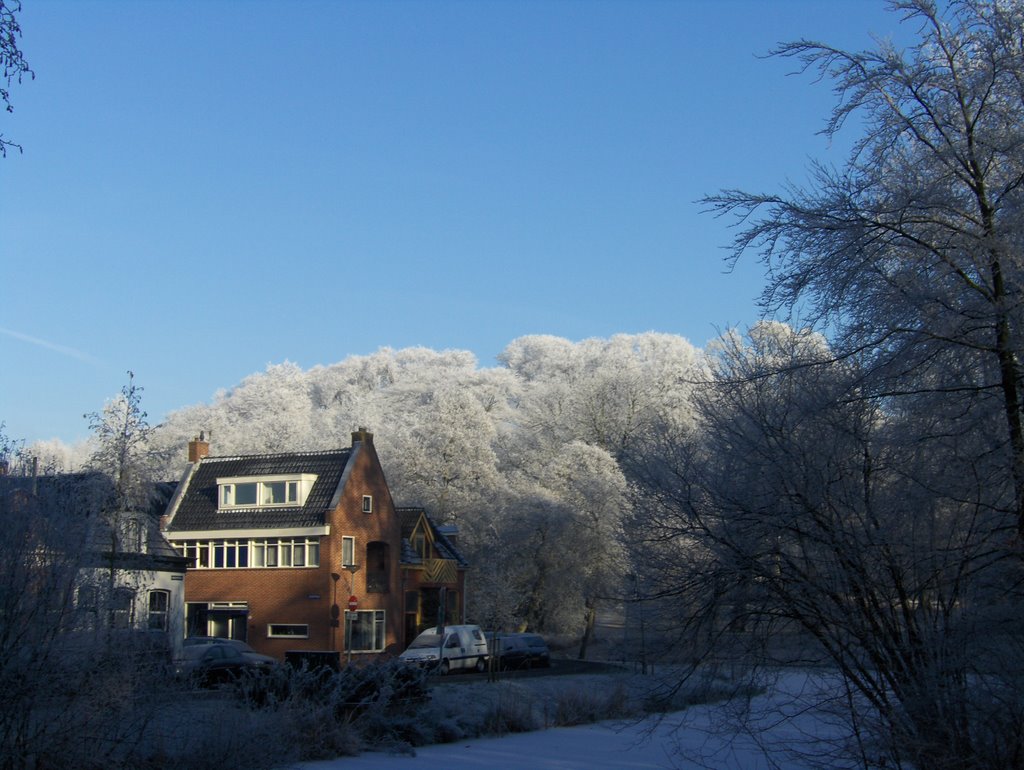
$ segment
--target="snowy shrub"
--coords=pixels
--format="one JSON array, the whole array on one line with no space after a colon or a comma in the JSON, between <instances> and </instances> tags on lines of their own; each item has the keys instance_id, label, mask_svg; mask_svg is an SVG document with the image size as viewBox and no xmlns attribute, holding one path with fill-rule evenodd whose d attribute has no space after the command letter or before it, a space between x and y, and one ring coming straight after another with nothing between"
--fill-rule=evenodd
<instances>
[{"instance_id":1,"label":"snowy shrub","mask_svg":"<svg viewBox=\"0 0 1024 770\"><path fill-rule=\"evenodd\" d=\"M435 731L429 723L423 723L418 714L429 701L425 672L417 668L393 662L361 667L350 666L338 672L323 668L318 669L282 667L261 675L239 679L232 691L239 705L253 712L276 715L283 725L278 734L289 737L301 759L318 759L355 754L365 748L399 749L433 742Z\"/></svg>"},{"instance_id":2,"label":"snowy shrub","mask_svg":"<svg viewBox=\"0 0 1024 770\"><path fill-rule=\"evenodd\" d=\"M718 703L738 698L747 699L764 693L766 689L763 685L743 680L738 681L706 673L692 677L683 682L673 679L671 672L668 679L660 679L644 696L642 706L643 712L655 714L681 711L691 706Z\"/></svg>"},{"instance_id":3,"label":"snowy shrub","mask_svg":"<svg viewBox=\"0 0 1024 770\"><path fill-rule=\"evenodd\" d=\"M275 712L278 727L273 734L279 736L278 740L294 744L299 759L305 761L357 755L364 747L361 736L349 720L336 718L332 706L303 699L294 699Z\"/></svg>"},{"instance_id":4,"label":"snowy shrub","mask_svg":"<svg viewBox=\"0 0 1024 770\"><path fill-rule=\"evenodd\" d=\"M493 706L485 713L481 728L482 733L493 735L503 735L509 733L529 732L537 729L541 726L535 716L533 706L527 698L516 690L504 689Z\"/></svg>"},{"instance_id":5,"label":"snowy shrub","mask_svg":"<svg viewBox=\"0 0 1024 770\"><path fill-rule=\"evenodd\" d=\"M550 726L571 726L630 716L633 711L627 694L622 686L618 685L610 691L605 691L572 687L559 693L546 712L545 725Z\"/></svg>"},{"instance_id":6,"label":"snowy shrub","mask_svg":"<svg viewBox=\"0 0 1024 770\"><path fill-rule=\"evenodd\" d=\"M298 742L287 737L294 735L288 728L292 726L277 714L227 707L222 700L200 697L205 694L192 693L189 697L168 704L145 746L141 746L120 765L106 765L142 770L156 770L167 767L187 767L191 770L268 770L305 757L299 749ZM271 741L265 740L267 735L280 736ZM319 757L338 755L334 752ZM83 764L76 767L89 767Z\"/></svg>"}]
</instances>

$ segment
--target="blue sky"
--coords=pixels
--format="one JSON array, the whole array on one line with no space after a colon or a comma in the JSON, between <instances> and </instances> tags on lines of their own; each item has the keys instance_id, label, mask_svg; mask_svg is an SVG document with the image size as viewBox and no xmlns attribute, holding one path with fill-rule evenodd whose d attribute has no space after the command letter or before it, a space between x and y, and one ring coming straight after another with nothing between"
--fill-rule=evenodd
<instances>
[{"instance_id":1,"label":"blue sky","mask_svg":"<svg viewBox=\"0 0 1024 770\"><path fill-rule=\"evenodd\" d=\"M792 75L793 62L758 57L780 41L807 37L854 49L909 32L880 0L519 0L356 0L277 2L229 0L24 0L21 46L37 78L11 87L14 114L0 114L0 130L25 148L0 161L0 347L0 417L12 438L80 440L89 433L82 414L100 409L134 370L153 424L175 408L203 401L270 363L290 360L306 368L387 347L467 348L487 367L513 338L538 332L578 339L652 330L679 334L702 346L722 328L754 321L762 270L752 259L728 275L723 260L731 235L727 223L702 212L697 199L725 187L767 191L804 176L809 157L840 163L848 145L817 136L832 102L828 86Z\"/></svg>"}]
</instances>

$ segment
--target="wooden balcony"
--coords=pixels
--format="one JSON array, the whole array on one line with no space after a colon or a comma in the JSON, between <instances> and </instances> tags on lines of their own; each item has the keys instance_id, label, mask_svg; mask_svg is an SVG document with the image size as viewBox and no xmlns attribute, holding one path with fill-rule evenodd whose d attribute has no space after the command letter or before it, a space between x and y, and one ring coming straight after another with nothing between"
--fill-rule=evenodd
<instances>
[{"instance_id":1,"label":"wooden balcony","mask_svg":"<svg viewBox=\"0 0 1024 770\"><path fill-rule=\"evenodd\" d=\"M425 559L423 562L423 574L422 578L424 582L448 584L455 584L457 581L457 561L446 559Z\"/></svg>"}]
</instances>

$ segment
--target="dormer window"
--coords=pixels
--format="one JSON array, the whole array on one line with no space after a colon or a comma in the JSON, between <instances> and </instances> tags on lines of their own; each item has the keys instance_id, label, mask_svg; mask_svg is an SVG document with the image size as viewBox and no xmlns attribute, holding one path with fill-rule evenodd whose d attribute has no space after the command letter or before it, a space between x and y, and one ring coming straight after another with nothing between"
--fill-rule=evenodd
<instances>
[{"instance_id":1,"label":"dormer window","mask_svg":"<svg viewBox=\"0 0 1024 770\"><path fill-rule=\"evenodd\" d=\"M421 522L415 529L410 538L410 543L413 549L421 559L425 559L430 558L431 553L430 542L425 533L423 526Z\"/></svg>"},{"instance_id":2,"label":"dormer window","mask_svg":"<svg viewBox=\"0 0 1024 770\"><path fill-rule=\"evenodd\" d=\"M277 482L264 482L259 485L262 493L261 500L261 505L270 505L293 504L297 503L298 497L298 481L281 481Z\"/></svg>"},{"instance_id":3,"label":"dormer window","mask_svg":"<svg viewBox=\"0 0 1024 770\"><path fill-rule=\"evenodd\" d=\"M219 491L219 509L230 509L248 507L298 507L303 505L317 477L313 474L296 474L284 476L218 478L217 482Z\"/></svg>"}]
</instances>

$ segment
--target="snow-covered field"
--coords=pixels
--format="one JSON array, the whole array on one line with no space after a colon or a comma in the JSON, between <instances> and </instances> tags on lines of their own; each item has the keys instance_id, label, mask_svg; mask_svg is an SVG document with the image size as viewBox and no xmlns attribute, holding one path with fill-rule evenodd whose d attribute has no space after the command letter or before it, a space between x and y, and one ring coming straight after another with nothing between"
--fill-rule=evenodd
<instances>
[{"instance_id":1,"label":"snow-covered field","mask_svg":"<svg viewBox=\"0 0 1024 770\"><path fill-rule=\"evenodd\" d=\"M299 770L411 770L426 768L510 770L520 768L543 770L571 770L577 768L636 770L659 768L713 768L717 770L804 770L812 765L793 755L802 751L827 752L828 746L821 740L836 736L836 729L823 715L807 706L820 695L821 683L804 672L785 675L769 693L753 698L748 702L697 706L659 718L649 717L641 720L611 721L575 727L562 727L495 738L481 738L419 748L412 754L367 753L361 756L296 765ZM759 725L755 738L738 728L739 711L746 715L747 722ZM831 767L842 767L839 762L826 762Z\"/></svg>"},{"instance_id":2,"label":"snow-covered field","mask_svg":"<svg viewBox=\"0 0 1024 770\"><path fill-rule=\"evenodd\" d=\"M703 756L703 765L683 761L677 754L678 716L671 716L657 725L649 720L638 724L601 723L593 725L551 729L496 738L480 739L417 749L415 756L403 755L365 754L358 757L302 764L303 770L413 770L420 768L511 770L521 768L534 768L538 770L564 770L568 768L592 768L596 770L637 770L674 767L769 768L761 752L750 746L728 746L726 742L691 730L686 731L684 739L697 756Z\"/></svg>"}]
</instances>

